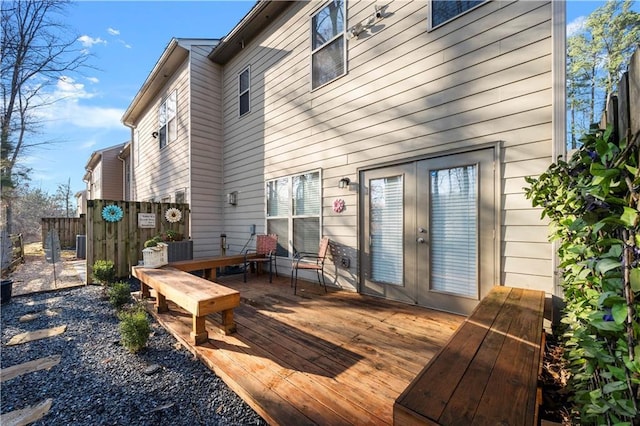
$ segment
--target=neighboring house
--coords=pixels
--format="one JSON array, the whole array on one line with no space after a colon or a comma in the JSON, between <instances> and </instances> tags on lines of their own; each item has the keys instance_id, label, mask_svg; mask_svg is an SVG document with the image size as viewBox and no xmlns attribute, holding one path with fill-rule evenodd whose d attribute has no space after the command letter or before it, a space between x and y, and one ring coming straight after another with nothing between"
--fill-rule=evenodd
<instances>
[{"instance_id":1,"label":"neighboring house","mask_svg":"<svg viewBox=\"0 0 640 426\"><path fill-rule=\"evenodd\" d=\"M172 39L147 79L122 118L123 123L132 129L132 199L142 201L189 203L191 212L190 220L191 228L190 234L194 241L194 258L220 253L219 237L224 228L222 196L223 190L222 160L223 126L220 109L221 99L222 69L206 58L218 41L209 39Z\"/></svg>"},{"instance_id":2,"label":"neighboring house","mask_svg":"<svg viewBox=\"0 0 640 426\"><path fill-rule=\"evenodd\" d=\"M118 200L124 200L125 191L124 187L125 183L127 160L121 155L128 151L128 143L122 143L117 145L109 147L93 152L85 167L86 172L82 180L87 183L86 196L87 200L101 199Z\"/></svg>"},{"instance_id":3,"label":"neighboring house","mask_svg":"<svg viewBox=\"0 0 640 426\"><path fill-rule=\"evenodd\" d=\"M541 173L564 148L564 2L538 1L411 1L383 3L337 0L325 2L259 2L222 41L207 44L173 39L122 119L133 131L133 198L140 200L172 198L181 190L191 206L191 235L194 240L194 257L220 254L219 234L226 234L230 253L238 253L249 239L253 224L259 233L278 233L281 266L294 251L316 251L320 236L329 236L334 244L333 263L326 273L334 285L366 294L457 312L468 312L495 285L533 288L556 294L553 247L547 240L547 225L524 196L525 177Z\"/></svg>"},{"instance_id":4,"label":"neighboring house","mask_svg":"<svg viewBox=\"0 0 640 426\"><path fill-rule=\"evenodd\" d=\"M77 192L76 191L75 198L76 196L77 212L77 216L79 217L87 212L87 190L82 190Z\"/></svg>"}]
</instances>

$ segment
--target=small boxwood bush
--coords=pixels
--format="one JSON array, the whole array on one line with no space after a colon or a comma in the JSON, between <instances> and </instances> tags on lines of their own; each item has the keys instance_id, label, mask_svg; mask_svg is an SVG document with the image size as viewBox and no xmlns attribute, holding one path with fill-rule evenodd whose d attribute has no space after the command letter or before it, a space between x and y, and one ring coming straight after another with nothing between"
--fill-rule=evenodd
<instances>
[{"instance_id":1,"label":"small boxwood bush","mask_svg":"<svg viewBox=\"0 0 640 426\"><path fill-rule=\"evenodd\" d=\"M119 309L121 308L131 301L130 285L128 283L120 281L115 283L109 287L108 291L109 301L114 308Z\"/></svg>"},{"instance_id":2,"label":"small boxwood bush","mask_svg":"<svg viewBox=\"0 0 640 426\"><path fill-rule=\"evenodd\" d=\"M126 348L133 353L137 353L146 346L151 330L147 313L142 305L136 305L131 308L123 311L118 314L120 324L121 344Z\"/></svg>"},{"instance_id":3,"label":"small boxwood bush","mask_svg":"<svg viewBox=\"0 0 640 426\"><path fill-rule=\"evenodd\" d=\"M114 262L109 260L96 260L93 266L93 276L94 280L101 284L106 286L111 283L115 281L115 277L116 273Z\"/></svg>"}]
</instances>

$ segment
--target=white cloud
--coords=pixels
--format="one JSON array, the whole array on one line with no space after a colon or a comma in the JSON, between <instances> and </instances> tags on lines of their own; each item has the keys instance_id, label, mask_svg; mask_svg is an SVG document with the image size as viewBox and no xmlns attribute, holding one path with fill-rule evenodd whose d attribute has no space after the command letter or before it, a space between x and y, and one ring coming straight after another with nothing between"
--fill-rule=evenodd
<instances>
[{"instance_id":1,"label":"white cloud","mask_svg":"<svg viewBox=\"0 0 640 426\"><path fill-rule=\"evenodd\" d=\"M121 40L117 40L121 43L122 43L125 48L131 49L132 47L132 46L123 40L119 39Z\"/></svg>"},{"instance_id":2,"label":"white cloud","mask_svg":"<svg viewBox=\"0 0 640 426\"><path fill-rule=\"evenodd\" d=\"M72 126L82 128L105 129L120 129L124 126L120 121L125 109L113 108L97 105L86 105L86 101L97 97L98 93L87 91L84 84L76 82L73 78L65 76L59 79L54 91L43 95L42 104L47 105L37 111L43 122L49 126L60 127Z\"/></svg>"},{"instance_id":3,"label":"white cloud","mask_svg":"<svg viewBox=\"0 0 640 426\"><path fill-rule=\"evenodd\" d=\"M581 32L585 27L586 22L587 18L586 16L580 16L575 19L567 24L566 29L567 37L569 37L573 35Z\"/></svg>"},{"instance_id":4,"label":"white cloud","mask_svg":"<svg viewBox=\"0 0 640 426\"><path fill-rule=\"evenodd\" d=\"M109 27L107 30L107 32L111 35L115 36L120 34L120 31L116 29Z\"/></svg>"},{"instance_id":5,"label":"white cloud","mask_svg":"<svg viewBox=\"0 0 640 426\"><path fill-rule=\"evenodd\" d=\"M87 80L92 83L95 84L99 83L100 80L96 77L87 77Z\"/></svg>"},{"instance_id":6,"label":"white cloud","mask_svg":"<svg viewBox=\"0 0 640 426\"><path fill-rule=\"evenodd\" d=\"M93 38L87 35L83 35L78 38L78 41L80 41L84 47L89 47L89 48L97 44L105 44L106 46L107 42L106 41L98 37L99 38Z\"/></svg>"}]
</instances>

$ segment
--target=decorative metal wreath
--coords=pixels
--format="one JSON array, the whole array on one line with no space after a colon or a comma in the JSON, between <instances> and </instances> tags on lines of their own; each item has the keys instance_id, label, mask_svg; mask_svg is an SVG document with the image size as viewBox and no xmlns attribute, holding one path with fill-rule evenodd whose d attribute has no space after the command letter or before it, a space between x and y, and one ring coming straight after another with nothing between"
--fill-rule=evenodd
<instances>
[{"instance_id":1,"label":"decorative metal wreath","mask_svg":"<svg viewBox=\"0 0 640 426\"><path fill-rule=\"evenodd\" d=\"M116 205L108 205L103 208L102 212L102 216L105 221L112 222L116 222L120 221L123 217L123 212L122 208Z\"/></svg>"},{"instance_id":2,"label":"decorative metal wreath","mask_svg":"<svg viewBox=\"0 0 640 426\"><path fill-rule=\"evenodd\" d=\"M336 199L333 203L333 208L334 212L339 213L341 213L345 208L345 201L342 199Z\"/></svg>"},{"instance_id":3,"label":"decorative metal wreath","mask_svg":"<svg viewBox=\"0 0 640 426\"><path fill-rule=\"evenodd\" d=\"M180 210L176 208L170 208L166 211L165 216L166 220L171 223L175 223L180 221L182 217L182 214Z\"/></svg>"}]
</instances>

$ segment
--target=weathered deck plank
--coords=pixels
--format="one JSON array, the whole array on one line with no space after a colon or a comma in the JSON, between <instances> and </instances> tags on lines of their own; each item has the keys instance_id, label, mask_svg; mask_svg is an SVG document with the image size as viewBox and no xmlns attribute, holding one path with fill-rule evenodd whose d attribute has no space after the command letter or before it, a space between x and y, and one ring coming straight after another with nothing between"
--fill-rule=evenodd
<instances>
[{"instance_id":1,"label":"weathered deck plank","mask_svg":"<svg viewBox=\"0 0 640 426\"><path fill-rule=\"evenodd\" d=\"M363 424L378 425L393 424L393 401L447 341L464 318L454 315L344 292L325 291L316 284L302 282L298 296L294 296L287 277L275 277L272 284L268 284L268 276L252 276L247 284L242 282L242 275L217 278L217 282L241 292L241 305L235 309L237 333L226 336L215 332L216 313L207 322L209 342L198 347L189 343L190 316L175 306L168 313L156 314L163 325L220 377L241 397L271 424Z\"/></svg>"}]
</instances>

